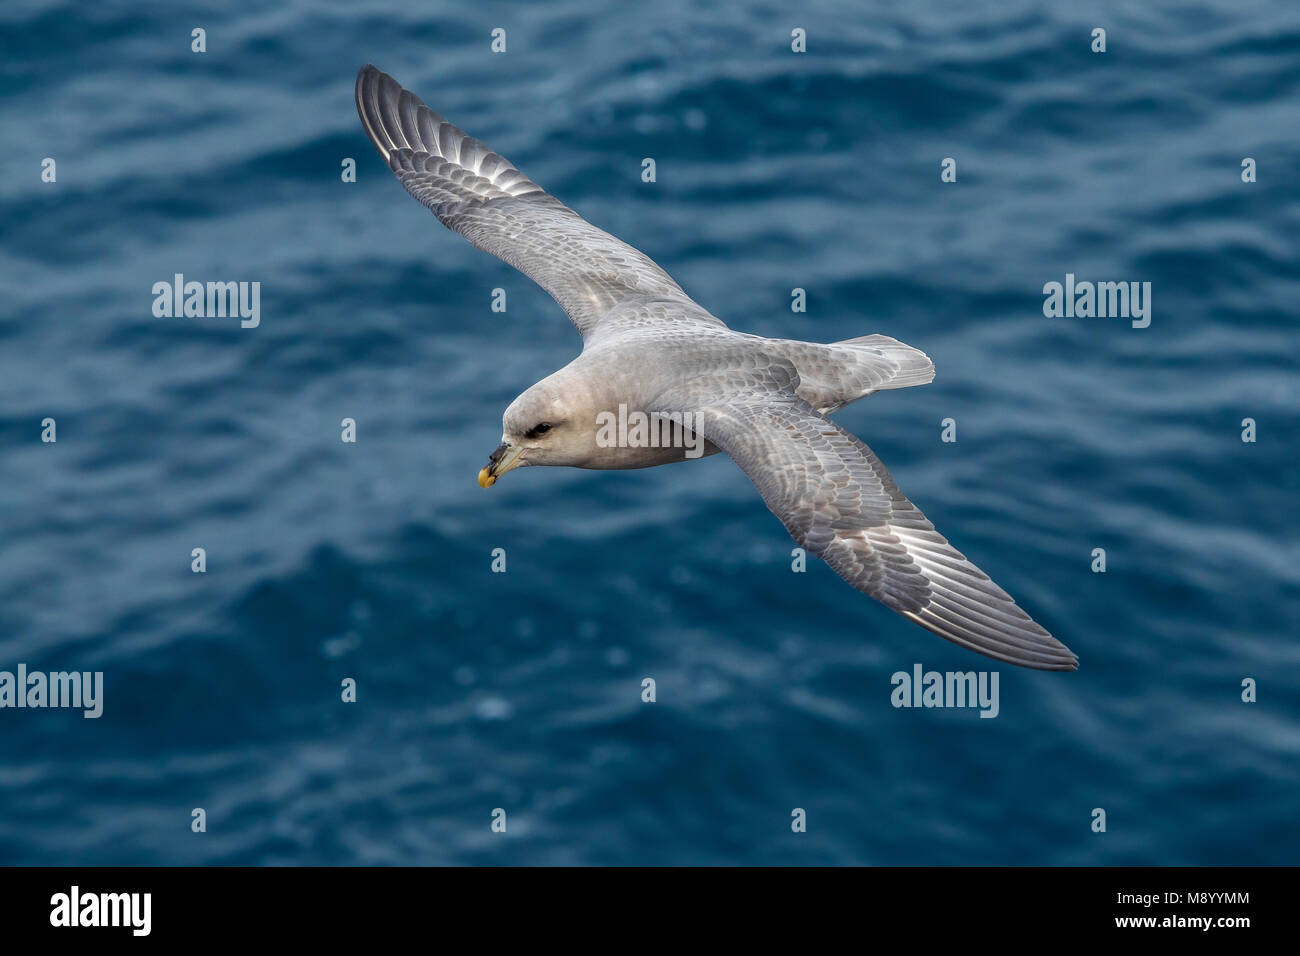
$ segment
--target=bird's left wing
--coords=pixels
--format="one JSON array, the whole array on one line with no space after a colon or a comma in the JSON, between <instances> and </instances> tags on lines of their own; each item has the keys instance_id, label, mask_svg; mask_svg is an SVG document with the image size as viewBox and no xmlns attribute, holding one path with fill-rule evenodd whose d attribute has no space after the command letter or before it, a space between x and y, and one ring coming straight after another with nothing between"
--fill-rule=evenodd
<instances>
[{"instance_id":1,"label":"bird's left wing","mask_svg":"<svg viewBox=\"0 0 1300 956\"><path fill-rule=\"evenodd\" d=\"M867 445L822 415L791 392L792 368L749 369L739 383L734 379L723 400L707 396L704 383L660 396L655 410L665 416L693 412L693 429L723 449L749 476L772 511L801 546L824 559L846 582L935 634L987 656L1024 667L1048 670L1076 670L1078 658L1017 606L1012 598L938 533L921 511L901 493L889 473Z\"/></svg>"}]
</instances>

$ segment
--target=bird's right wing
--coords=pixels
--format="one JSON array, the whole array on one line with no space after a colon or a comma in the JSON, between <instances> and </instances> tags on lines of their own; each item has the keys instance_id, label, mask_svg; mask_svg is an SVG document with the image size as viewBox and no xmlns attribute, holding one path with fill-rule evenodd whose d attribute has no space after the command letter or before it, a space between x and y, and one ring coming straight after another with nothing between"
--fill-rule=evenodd
<instances>
[{"instance_id":1,"label":"bird's right wing","mask_svg":"<svg viewBox=\"0 0 1300 956\"><path fill-rule=\"evenodd\" d=\"M695 394L661 395L656 411L663 414L695 413L693 429L726 451L754 483L768 506L802 547L824 559L849 584L937 635L990 657L1032 669L1076 670L1077 657L1020 609L1009 596L935 530L930 521L900 491L885 468L869 447L790 392L789 370L749 371L747 382L726 401L696 400L705 389L694 385Z\"/></svg>"},{"instance_id":2,"label":"bird's right wing","mask_svg":"<svg viewBox=\"0 0 1300 956\"><path fill-rule=\"evenodd\" d=\"M408 192L431 209L443 224L466 237L473 245L505 261L533 279L559 303L585 339L611 309L622 304L638 306L655 321L726 326L691 300L670 276L644 254L594 226L528 179L506 160L443 119L386 74L369 65L360 70L356 85L356 105L365 131Z\"/></svg>"}]
</instances>

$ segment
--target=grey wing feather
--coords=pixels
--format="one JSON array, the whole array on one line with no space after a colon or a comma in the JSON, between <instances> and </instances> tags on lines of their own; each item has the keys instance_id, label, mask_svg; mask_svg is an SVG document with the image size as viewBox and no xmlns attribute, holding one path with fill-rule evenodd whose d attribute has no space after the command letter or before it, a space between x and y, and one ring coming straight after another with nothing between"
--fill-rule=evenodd
<instances>
[{"instance_id":1,"label":"grey wing feather","mask_svg":"<svg viewBox=\"0 0 1300 956\"><path fill-rule=\"evenodd\" d=\"M692 302L670 276L644 254L592 225L531 181L503 158L438 115L389 76L370 65L361 69L356 82L356 104L364 129L405 188L449 227L478 247L509 263L539 284L559 303L585 338L604 315L629 299L679 299L691 321L723 326L721 322Z\"/></svg>"},{"instance_id":2,"label":"grey wing feather","mask_svg":"<svg viewBox=\"0 0 1300 956\"><path fill-rule=\"evenodd\" d=\"M728 394L726 404L695 404L689 396L661 396L659 412L696 412L696 430L727 452L752 480L767 504L801 546L824 559L846 582L935 634L987 656L1024 667L1048 670L1076 670L1077 657L1020 609L1006 593L943 538L925 516L899 490L885 467L865 444L789 392L788 370L778 370L778 382Z\"/></svg>"}]
</instances>

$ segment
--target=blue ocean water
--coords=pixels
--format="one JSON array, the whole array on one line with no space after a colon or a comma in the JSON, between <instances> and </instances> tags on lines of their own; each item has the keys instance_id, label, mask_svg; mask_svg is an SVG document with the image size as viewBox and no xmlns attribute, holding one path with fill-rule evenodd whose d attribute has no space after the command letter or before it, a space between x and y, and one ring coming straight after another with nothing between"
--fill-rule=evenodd
<instances>
[{"instance_id":1,"label":"blue ocean water","mask_svg":"<svg viewBox=\"0 0 1300 956\"><path fill-rule=\"evenodd\" d=\"M595 4L13 2L0 6L0 455L0 669L103 671L104 713L0 709L0 864L1295 864L1300 770L1300 548L1296 464L1300 8L1290 2L902 4ZM591 220L649 253L702 304L740 331L825 342L881 331L927 351L938 368L933 385L878 394L839 413L946 535L1082 658L1077 674L1024 672L951 646L856 593L819 562L792 574L788 535L726 456L646 472L518 471L485 493L474 483L512 397L577 354L579 337L540 288L444 229L400 188L363 135L351 101L356 69L372 61ZM1000 672L1000 715L891 707L891 674L924 668ZM151 287L179 272L188 279L261 282L261 322L153 317ZM1044 317L1042 286L1066 277L1152 283L1152 322ZM340 442L341 419L356 419L357 444ZM939 181L944 157L957 160L957 183ZM807 30L807 53L790 52L793 28ZM657 160L657 183L641 182L642 158ZM489 310L493 288L507 290L507 313ZM1090 52L1094 27L1107 29L1107 52ZM1257 161L1258 182L1242 183L1242 158ZM807 290L807 313L790 310L794 287ZM807 833L791 832L792 809L807 811ZM506 549L507 573L491 572L493 548ZM57 182L41 182L43 158L57 160ZM657 702L641 702L642 678L656 680Z\"/></svg>"}]
</instances>

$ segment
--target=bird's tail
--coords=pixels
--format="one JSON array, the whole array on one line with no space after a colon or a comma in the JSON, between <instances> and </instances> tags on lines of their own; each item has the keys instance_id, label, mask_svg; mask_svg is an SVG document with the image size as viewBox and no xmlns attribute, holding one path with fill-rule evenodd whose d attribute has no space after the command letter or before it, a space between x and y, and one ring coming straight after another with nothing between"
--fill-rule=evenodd
<instances>
[{"instance_id":1,"label":"bird's tail","mask_svg":"<svg viewBox=\"0 0 1300 956\"><path fill-rule=\"evenodd\" d=\"M884 354L898 368L887 382L879 384L875 388L893 389L927 384L933 380L935 372L933 363L925 353L888 336L880 334L872 334L832 343L837 346L860 347Z\"/></svg>"}]
</instances>

